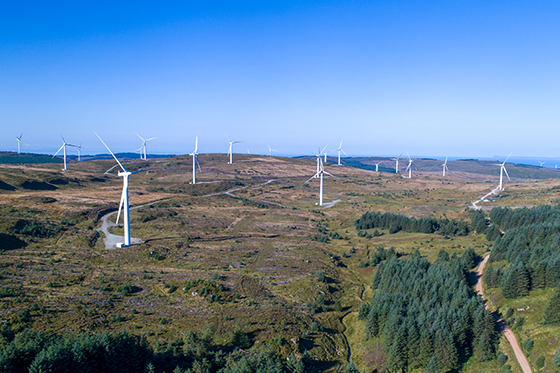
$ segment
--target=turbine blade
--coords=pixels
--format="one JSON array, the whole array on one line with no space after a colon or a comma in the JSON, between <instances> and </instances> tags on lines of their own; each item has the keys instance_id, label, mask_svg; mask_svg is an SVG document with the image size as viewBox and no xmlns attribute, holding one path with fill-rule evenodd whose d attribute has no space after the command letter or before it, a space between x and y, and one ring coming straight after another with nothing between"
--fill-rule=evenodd
<instances>
[{"instance_id":1,"label":"turbine blade","mask_svg":"<svg viewBox=\"0 0 560 373\"><path fill-rule=\"evenodd\" d=\"M198 137L196 137L195 142L195 149L194 153L197 154L198 146Z\"/></svg>"},{"instance_id":2,"label":"turbine blade","mask_svg":"<svg viewBox=\"0 0 560 373\"><path fill-rule=\"evenodd\" d=\"M323 149L323 150L320 151L320 155L321 153L322 155L328 146L328 143Z\"/></svg>"},{"instance_id":3,"label":"turbine blade","mask_svg":"<svg viewBox=\"0 0 560 373\"><path fill-rule=\"evenodd\" d=\"M64 138L62 134L61 133L61 138L62 138L64 145L66 143Z\"/></svg>"},{"instance_id":4,"label":"turbine blade","mask_svg":"<svg viewBox=\"0 0 560 373\"><path fill-rule=\"evenodd\" d=\"M342 148L343 140L342 138L341 141L341 142L339 146L340 150Z\"/></svg>"},{"instance_id":5,"label":"turbine blade","mask_svg":"<svg viewBox=\"0 0 560 373\"><path fill-rule=\"evenodd\" d=\"M198 155L195 155L196 162L198 166L199 170L200 171L201 171L201 167L198 159Z\"/></svg>"},{"instance_id":6,"label":"turbine blade","mask_svg":"<svg viewBox=\"0 0 560 373\"><path fill-rule=\"evenodd\" d=\"M511 181L510 177L509 176L506 167L505 169L505 165L503 168L506 175L507 176L509 181Z\"/></svg>"},{"instance_id":7,"label":"turbine blade","mask_svg":"<svg viewBox=\"0 0 560 373\"><path fill-rule=\"evenodd\" d=\"M157 137L152 137L154 138L150 138L145 140L146 142L149 141L154 140L152 139L157 139Z\"/></svg>"},{"instance_id":8,"label":"turbine blade","mask_svg":"<svg viewBox=\"0 0 560 373\"><path fill-rule=\"evenodd\" d=\"M506 159L503 163L504 165L506 162L510 157L513 152L514 151L510 152L510 153Z\"/></svg>"},{"instance_id":9,"label":"turbine blade","mask_svg":"<svg viewBox=\"0 0 560 373\"><path fill-rule=\"evenodd\" d=\"M97 133L95 133L96 135L104 145L116 161L123 170L123 171L128 172L110 149L101 138Z\"/></svg>"},{"instance_id":10,"label":"turbine blade","mask_svg":"<svg viewBox=\"0 0 560 373\"><path fill-rule=\"evenodd\" d=\"M143 142L147 141L145 140L137 133L135 133Z\"/></svg>"},{"instance_id":11,"label":"turbine blade","mask_svg":"<svg viewBox=\"0 0 560 373\"><path fill-rule=\"evenodd\" d=\"M53 156L53 158L64 148L65 144L63 144Z\"/></svg>"},{"instance_id":12,"label":"turbine blade","mask_svg":"<svg viewBox=\"0 0 560 373\"><path fill-rule=\"evenodd\" d=\"M347 152L346 154L345 151L341 149L341 152L345 154L347 156L348 156Z\"/></svg>"},{"instance_id":13,"label":"turbine blade","mask_svg":"<svg viewBox=\"0 0 560 373\"><path fill-rule=\"evenodd\" d=\"M230 143L231 143L231 141L227 135L227 134L224 133L224 134Z\"/></svg>"},{"instance_id":14,"label":"turbine blade","mask_svg":"<svg viewBox=\"0 0 560 373\"><path fill-rule=\"evenodd\" d=\"M304 185L308 183L308 182L317 177L318 177L319 173L317 173L305 182L301 185Z\"/></svg>"},{"instance_id":15,"label":"turbine blade","mask_svg":"<svg viewBox=\"0 0 560 373\"><path fill-rule=\"evenodd\" d=\"M117 225L120 219L120 216L124 202L124 198L125 194L124 185L123 186L123 191L121 195L121 199L120 201L118 213L116 222L115 222Z\"/></svg>"}]
</instances>

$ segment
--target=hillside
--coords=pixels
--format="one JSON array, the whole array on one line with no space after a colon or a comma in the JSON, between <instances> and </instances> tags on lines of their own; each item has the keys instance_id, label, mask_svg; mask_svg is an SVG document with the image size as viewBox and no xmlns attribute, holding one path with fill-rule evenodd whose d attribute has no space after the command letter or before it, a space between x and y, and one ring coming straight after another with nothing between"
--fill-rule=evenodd
<instances>
[{"instance_id":1,"label":"hillside","mask_svg":"<svg viewBox=\"0 0 560 373\"><path fill-rule=\"evenodd\" d=\"M45 332L119 332L123 330L146 339L156 357L167 351L186 351L188 331L212 330L212 347L228 355L237 349L253 351L269 350L282 361L292 355L305 361L306 371L333 371L350 360L361 370L382 369L384 342L378 337L365 340L364 323L358 319L358 310L376 294L370 287L380 260L380 247L404 260L421 255L420 266L441 259L441 249L448 253L450 262L470 248L479 256L493 246L483 234L461 234L385 228L356 229L354 222L367 212L391 213L408 217L435 219L439 224L447 220L471 222L470 204L495 187L487 182L452 175L445 179L435 173L408 180L398 175L327 164L327 171L337 177L325 179L325 202L337 202L323 207L317 206L319 180L303 185L317 170L314 160L246 155L234 155L234 164L228 165L224 154L200 154L201 172L197 173L198 184L192 186L192 158L185 156L123 162L130 171L143 170L130 178L131 226L132 235L144 243L121 249L106 249L98 230L102 216L117 210L123 185L111 160L71 163L64 173L57 164L7 165L0 168L1 268L2 293L0 315L12 334L27 328ZM550 179L539 181L516 181L506 185L507 190L487 206L534 205L559 201L560 180ZM495 356L488 360L481 359L465 349L457 363L458 371L500 372ZM496 348L512 357L502 342ZM122 228L113 228L110 232L122 235ZM4 345L10 340L6 333Z\"/></svg>"}]
</instances>

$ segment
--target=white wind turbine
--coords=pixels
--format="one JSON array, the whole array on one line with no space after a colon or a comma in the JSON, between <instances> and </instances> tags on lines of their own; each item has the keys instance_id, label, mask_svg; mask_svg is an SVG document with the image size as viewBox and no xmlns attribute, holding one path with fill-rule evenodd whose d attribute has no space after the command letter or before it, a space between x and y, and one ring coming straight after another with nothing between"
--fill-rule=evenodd
<instances>
[{"instance_id":1,"label":"white wind turbine","mask_svg":"<svg viewBox=\"0 0 560 373\"><path fill-rule=\"evenodd\" d=\"M118 174L119 177L123 177L123 189L119 206L118 215L117 214L116 224L118 224L120 218L121 210L124 211L123 215L124 237L124 243L117 243L116 247L120 248L130 246L131 239L130 232L130 222L129 207L128 184L128 179L130 175L141 171L130 172L126 170L122 164L110 149L96 132L96 135L111 154L123 171L119 171Z\"/></svg>"},{"instance_id":2,"label":"white wind turbine","mask_svg":"<svg viewBox=\"0 0 560 373\"><path fill-rule=\"evenodd\" d=\"M193 158L193 179L192 184L196 184L196 166L198 165L199 170L201 171L201 169L198 158L198 137L196 137L195 144L195 148L192 154L191 152L190 154Z\"/></svg>"},{"instance_id":3,"label":"white wind turbine","mask_svg":"<svg viewBox=\"0 0 560 373\"><path fill-rule=\"evenodd\" d=\"M543 162L539 161L540 167L544 167L542 166L547 162Z\"/></svg>"},{"instance_id":4,"label":"white wind turbine","mask_svg":"<svg viewBox=\"0 0 560 373\"><path fill-rule=\"evenodd\" d=\"M496 166L500 166L500 180L498 188L500 191L504 190L503 185L503 173L505 172L506 175L509 181L511 181L506 169L505 166L506 161L508 160L512 153L513 152L511 152L503 163L499 164L496 164Z\"/></svg>"},{"instance_id":5,"label":"white wind turbine","mask_svg":"<svg viewBox=\"0 0 560 373\"><path fill-rule=\"evenodd\" d=\"M321 162L321 158L323 153L326 149L328 145L327 145L321 150L318 146L318 153L314 155L317 157L317 173L311 178L318 177L322 163Z\"/></svg>"},{"instance_id":6,"label":"white wind turbine","mask_svg":"<svg viewBox=\"0 0 560 373\"><path fill-rule=\"evenodd\" d=\"M53 158L62 150L63 150L64 166L63 170L67 170L67 146L79 148L78 147L78 146L72 144L66 143L65 139L64 138L61 133L61 137L63 141L63 144L53 156Z\"/></svg>"},{"instance_id":7,"label":"white wind turbine","mask_svg":"<svg viewBox=\"0 0 560 373\"><path fill-rule=\"evenodd\" d=\"M399 169L398 164L399 164L399 160L403 153L402 153L394 160L396 160L395 173L399 173Z\"/></svg>"},{"instance_id":8,"label":"white wind turbine","mask_svg":"<svg viewBox=\"0 0 560 373\"><path fill-rule=\"evenodd\" d=\"M271 156L272 152L277 152L277 150L271 148L269 144L267 144L269 150L268 152L268 156Z\"/></svg>"},{"instance_id":9,"label":"white wind turbine","mask_svg":"<svg viewBox=\"0 0 560 373\"><path fill-rule=\"evenodd\" d=\"M407 170L409 174L408 177L403 176L403 177L411 179L412 165L413 162L408 153L407 151L407 155L409 159L409 162L407 167L405 171L406 172Z\"/></svg>"},{"instance_id":10,"label":"white wind turbine","mask_svg":"<svg viewBox=\"0 0 560 373\"><path fill-rule=\"evenodd\" d=\"M325 171L324 170L322 158L322 154L320 152L317 156L318 164L319 169L317 173L305 182L303 185L307 184L310 181L315 178L320 178L320 194L319 203L315 203L318 204L316 205L323 206L323 182L324 174L334 177L333 175Z\"/></svg>"},{"instance_id":11,"label":"white wind turbine","mask_svg":"<svg viewBox=\"0 0 560 373\"><path fill-rule=\"evenodd\" d=\"M227 135L226 133L225 135L229 142L229 151L228 149L229 160L228 164L232 164L233 162L232 158L233 154L233 144L240 143L243 141L231 141Z\"/></svg>"},{"instance_id":12,"label":"white wind turbine","mask_svg":"<svg viewBox=\"0 0 560 373\"><path fill-rule=\"evenodd\" d=\"M140 159L147 160L147 142L157 138L158 137L155 137L147 139L142 138L139 134L136 133L137 136L142 140L142 144L139 150L140 150Z\"/></svg>"},{"instance_id":13,"label":"white wind turbine","mask_svg":"<svg viewBox=\"0 0 560 373\"><path fill-rule=\"evenodd\" d=\"M379 169L378 165L379 167L379 162L375 164L376 168L375 171L378 172L378 167Z\"/></svg>"},{"instance_id":14,"label":"white wind turbine","mask_svg":"<svg viewBox=\"0 0 560 373\"><path fill-rule=\"evenodd\" d=\"M338 148L331 150L331 152L338 152L338 161L337 165L341 166L341 152L348 156L344 151L342 148L343 139L341 139L341 142ZM325 155L326 157L326 154ZM326 162L326 159L325 160Z\"/></svg>"},{"instance_id":15,"label":"white wind turbine","mask_svg":"<svg viewBox=\"0 0 560 373\"><path fill-rule=\"evenodd\" d=\"M22 132L21 134L18 138L17 136L16 139L18 143L18 154L20 154L21 150L21 141L23 134Z\"/></svg>"},{"instance_id":16,"label":"white wind turbine","mask_svg":"<svg viewBox=\"0 0 560 373\"><path fill-rule=\"evenodd\" d=\"M81 152L82 144L80 144L80 146L75 147L77 148L78 156L78 162L82 161L81 160Z\"/></svg>"},{"instance_id":17,"label":"white wind turbine","mask_svg":"<svg viewBox=\"0 0 560 373\"><path fill-rule=\"evenodd\" d=\"M445 177L446 171L450 171L448 169L447 162L448 158L446 157L444 164L442 164L443 172L443 177Z\"/></svg>"}]
</instances>

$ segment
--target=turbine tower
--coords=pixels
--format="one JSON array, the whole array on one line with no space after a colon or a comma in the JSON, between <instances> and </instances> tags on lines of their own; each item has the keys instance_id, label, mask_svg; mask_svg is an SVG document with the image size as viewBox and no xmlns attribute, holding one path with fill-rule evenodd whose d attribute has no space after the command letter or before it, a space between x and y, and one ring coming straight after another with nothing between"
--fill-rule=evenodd
<instances>
[{"instance_id":1,"label":"turbine tower","mask_svg":"<svg viewBox=\"0 0 560 373\"><path fill-rule=\"evenodd\" d=\"M331 151L332 152L338 151L338 161L337 165L341 166L341 152L348 156L347 153L344 152L344 150L342 150L342 147L343 139L341 139L341 143L340 143L339 147Z\"/></svg>"},{"instance_id":2,"label":"turbine tower","mask_svg":"<svg viewBox=\"0 0 560 373\"><path fill-rule=\"evenodd\" d=\"M447 166L447 162L448 158L446 157L444 164L442 164L443 171L443 175L441 176L445 177L446 171L449 171Z\"/></svg>"},{"instance_id":3,"label":"turbine tower","mask_svg":"<svg viewBox=\"0 0 560 373\"><path fill-rule=\"evenodd\" d=\"M155 137L147 139L143 139L140 135L136 133L137 136L142 140L142 144L139 150L140 150L140 159L147 160L147 142L157 138L158 137Z\"/></svg>"},{"instance_id":4,"label":"turbine tower","mask_svg":"<svg viewBox=\"0 0 560 373\"><path fill-rule=\"evenodd\" d=\"M193 153L188 154L191 155L193 158L193 179L192 184L196 184L196 164L201 172L201 168L198 159L198 137L196 137L195 144L195 148L193 152Z\"/></svg>"},{"instance_id":5,"label":"turbine tower","mask_svg":"<svg viewBox=\"0 0 560 373\"><path fill-rule=\"evenodd\" d=\"M115 247L120 248L130 246L131 239L130 232L130 222L129 207L128 184L128 179L130 175L140 171L131 172L127 171L122 164L97 133L96 135L111 154L121 168L123 170L118 172L118 176L123 178L123 189L119 206L118 215L117 214L116 224L118 224L120 218L121 210L123 210L124 243L117 243Z\"/></svg>"},{"instance_id":6,"label":"turbine tower","mask_svg":"<svg viewBox=\"0 0 560 373\"><path fill-rule=\"evenodd\" d=\"M396 161L395 173L399 173L399 169L398 164L399 164L399 160L403 153L402 153L395 159Z\"/></svg>"},{"instance_id":7,"label":"turbine tower","mask_svg":"<svg viewBox=\"0 0 560 373\"><path fill-rule=\"evenodd\" d=\"M21 134L18 138L17 136L16 139L18 143L18 154L20 154L21 150L21 141L23 134L22 132Z\"/></svg>"},{"instance_id":8,"label":"turbine tower","mask_svg":"<svg viewBox=\"0 0 560 373\"><path fill-rule=\"evenodd\" d=\"M375 171L378 172L378 169L379 163L377 163L375 164L376 168Z\"/></svg>"},{"instance_id":9,"label":"turbine tower","mask_svg":"<svg viewBox=\"0 0 560 373\"><path fill-rule=\"evenodd\" d=\"M505 166L506 161L508 160L512 153L513 152L511 152L503 163L495 165L500 166L500 180L498 188L498 190L502 191L504 190L503 185L503 173L505 172L506 175L509 181L511 181L506 169Z\"/></svg>"},{"instance_id":10,"label":"turbine tower","mask_svg":"<svg viewBox=\"0 0 560 373\"><path fill-rule=\"evenodd\" d=\"M78 158L78 162L82 161L81 160L81 152L82 144L79 145L81 146L77 146Z\"/></svg>"},{"instance_id":11,"label":"turbine tower","mask_svg":"<svg viewBox=\"0 0 560 373\"><path fill-rule=\"evenodd\" d=\"M229 160L228 164L232 164L233 162L232 158L233 152L233 144L237 143L241 143L243 141L231 141L227 135L226 133L225 135L229 142L229 151L228 149Z\"/></svg>"},{"instance_id":12,"label":"turbine tower","mask_svg":"<svg viewBox=\"0 0 560 373\"><path fill-rule=\"evenodd\" d=\"M61 133L61 139L62 137L63 144L53 156L53 158L62 150L63 150L64 166L63 170L67 170L67 148L68 146L77 148L78 146L67 143L66 142L64 138Z\"/></svg>"},{"instance_id":13,"label":"turbine tower","mask_svg":"<svg viewBox=\"0 0 560 373\"><path fill-rule=\"evenodd\" d=\"M307 184L310 181L315 178L320 178L320 193L319 202L315 204L323 207L323 182L324 174L334 177L334 176L324 170L322 158L322 154L320 152L317 157L319 170L316 174L306 181L303 185Z\"/></svg>"},{"instance_id":14,"label":"turbine tower","mask_svg":"<svg viewBox=\"0 0 560 373\"><path fill-rule=\"evenodd\" d=\"M269 150L268 152L268 156L271 156L272 151L273 152L277 152L277 150L271 148L269 144L267 144Z\"/></svg>"}]
</instances>

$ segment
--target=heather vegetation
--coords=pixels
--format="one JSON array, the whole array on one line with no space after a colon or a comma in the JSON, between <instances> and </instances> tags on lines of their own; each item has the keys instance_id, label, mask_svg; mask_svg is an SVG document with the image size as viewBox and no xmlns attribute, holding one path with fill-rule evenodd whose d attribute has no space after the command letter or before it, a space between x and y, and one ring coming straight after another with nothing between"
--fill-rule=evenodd
<instances>
[{"instance_id":1,"label":"heather vegetation","mask_svg":"<svg viewBox=\"0 0 560 373\"><path fill-rule=\"evenodd\" d=\"M3 371L52 371L227 372L380 372L413 371L516 372L515 360L473 290L474 270L487 251L496 256L487 267L487 296L518 335L535 368L547 373L555 365L558 298L554 289L554 263L525 253L536 251L554 258L556 229L552 218L506 226L491 213L465 208L489 188L485 182L428 175L412 179L343 167L330 170L339 178L325 180L325 201L339 201L329 207L316 206L318 181L301 186L315 170L315 163L306 160L239 155L239 163L227 166L220 155L200 155L202 171L196 176L205 183L190 185L192 160L184 156L155 161L125 161L130 170L146 170L130 178L131 233L144 241L122 249L106 248L99 228L104 216L114 222L123 180L103 173L115 165L113 161L70 162L69 171L61 172L59 165L5 166L1 171L0 214L0 312L2 323L0 346ZM560 182L546 181L513 186L497 200L505 206L523 201L526 205L554 204ZM526 294L504 299L501 286L507 272L519 266L525 267L528 282L515 282ZM541 243L535 246L527 233L525 248L504 246L512 232L537 224L544 225ZM125 354L114 357L115 349L137 357L137 365L129 364ZM109 233L123 235L122 225L109 227ZM538 269L539 260L546 263L542 277ZM523 209L503 209L520 214ZM542 208L524 209L532 213ZM548 334L535 334L546 328Z\"/></svg>"}]
</instances>

